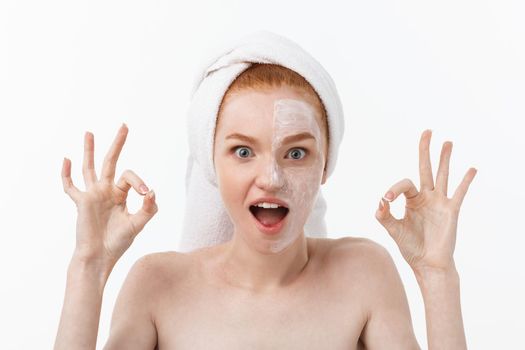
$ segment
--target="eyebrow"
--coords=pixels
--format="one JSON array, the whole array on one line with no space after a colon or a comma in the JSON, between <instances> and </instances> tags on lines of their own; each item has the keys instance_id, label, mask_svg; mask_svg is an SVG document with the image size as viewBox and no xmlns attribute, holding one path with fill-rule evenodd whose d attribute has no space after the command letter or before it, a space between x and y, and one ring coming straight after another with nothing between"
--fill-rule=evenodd
<instances>
[{"instance_id":1,"label":"eyebrow","mask_svg":"<svg viewBox=\"0 0 525 350\"><path fill-rule=\"evenodd\" d=\"M306 139L316 139L311 133L307 132L303 132L301 133L285 137L283 141L283 143L288 143L300 141ZM227 136L225 140L232 139L236 139L248 142L255 144L258 144L258 141L254 138L238 133L234 133Z\"/></svg>"}]
</instances>

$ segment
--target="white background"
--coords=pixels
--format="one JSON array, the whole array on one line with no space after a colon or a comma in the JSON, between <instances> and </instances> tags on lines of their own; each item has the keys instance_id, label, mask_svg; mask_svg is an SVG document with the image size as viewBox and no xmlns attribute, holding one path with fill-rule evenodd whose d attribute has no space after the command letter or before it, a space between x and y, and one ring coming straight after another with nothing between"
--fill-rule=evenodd
<instances>
[{"instance_id":1,"label":"white background","mask_svg":"<svg viewBox=\"0 0 525 350\"><path fill-rule=\"evenodd\" d=\"M98 341L100 349L107 338L115 298L131 265L141 256L156 251L177 250L183 214L185 163L188 151L185 130L185 115L194 74L211 47L261 28L287 36L315 56L334 78L343 102L347 127L336 170L323 189L329 207L327 217L330 237L363 236L379 242L391 252L405 285L418 341L426 349L425 317L421 295L412 273L391 238L373 217L380 198L393 183L407 176L419 186L417 149L420 133L427 128L434 129L431 152L435 172L442 142L454 141L449 189L453 192L470 165L479 169L464 202L460 217L455 258L460 275L463 316L470 349L523 348L525 279L523 218L525 194L524 186L525 46L525 7L521 1L324 1L312 2L270 1L258 2L236 1L7 1L0 3L0 221L0 335L1 349L45 349L53 346L63 300L67 265L74 247L76 207L62 189L60 173L63 156L72 159L73 181L84 190L81 169L84 131L94 132L97 173L120 124L125 121L131 130L117 167L117 176L130 167L156 192L160 210L114 268L105 290ZM130 194L131 212L140 207L139 195ZM394 213L402 213L403 200L394 204Z\"/></svg>"}]
</instances>

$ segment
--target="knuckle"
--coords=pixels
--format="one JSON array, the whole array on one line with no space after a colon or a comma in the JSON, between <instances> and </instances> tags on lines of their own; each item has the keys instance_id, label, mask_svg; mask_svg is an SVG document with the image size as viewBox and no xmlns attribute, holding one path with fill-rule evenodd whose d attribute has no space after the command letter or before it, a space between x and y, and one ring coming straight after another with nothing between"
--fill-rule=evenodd
<instances>
[{"instance_id":1,"label":"knuckle","mask_svg":"<svg viewBox=\"0 0 525 350\"><path fill-rule=\"evenodd\" d=\"M130 169L125 169L123 173L123 176L127 178L128 179L132 179L136 178L136 174Z\"/></svg>"},{"instance_id":2,"label":"knuckle","mask_svg":"<svg viewBox=\"0 0 525 350\"><path fill-rule=\"evenodd\" d=\"M104 187L111 186L113 183L114 182L106 177L102 176L98 181L99 185Z\"/></svg>"},{"instance_id":3,"label":"knuckle","mask_svg":"<svg viewBox=\"0 0 525 350\"><path fill-rule=\"evenodd\" d=\"M147 207L147 211L151 214L157 213L158 209L157 205L153 204L154 205L150 205Z\"/></svg>"},{"instance_id":4,"label":"knuckle","mask_svg":"<svg viewBox=\"0 0 525 350\"><path fill-rule=\"evenodd\" d=\"M156 205L151 207L150 207L145 210L147 214L150 218L154 216L158 211L158 207Z\"/></svg>"}]
</instances>

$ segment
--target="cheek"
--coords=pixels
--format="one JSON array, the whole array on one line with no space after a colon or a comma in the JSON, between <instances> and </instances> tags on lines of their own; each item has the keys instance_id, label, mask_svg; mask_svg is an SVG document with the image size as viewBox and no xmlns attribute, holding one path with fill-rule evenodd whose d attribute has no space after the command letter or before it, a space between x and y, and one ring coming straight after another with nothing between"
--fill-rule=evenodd
<instances>
[{"instance_id":1,"label":"cheek","mask_svg":"<svg viewBox=\"0 0 525 350\"><path fill-rule=\"evenodd\" d=\"M285 189L284 191L291 202L293 202L295 207L303 207L308 210L313 204L313 202L316 197L321 185L323 171L322 167L321 158L317 158L315 162L310 166L285 169L283 172L283 176L285 180Z\"/></svg>"},{"instance_id":2,"label":"cheek","mask_svg":"<svg viewBox=\"0 0 525 350\"><path fill-rule=\"evenodd\" d=\"M253 168L246 164L240 164L232 159L224 158L222 155L216 164L216 169L217 179L222 199L225 205L231 209L235 205L241 205L244 203L245 197L254 176L253 174L254 170Z\"/></svg>"},{"instance_id":3,"label":"cheek","mask_svg":"<svg viewBox=\"0 0 525 350\"><path fill-rule=\"evenodd\" d=\"M231 200L236 195L235 186L236 179L234 170L232 172L232 167L228 165L226 160L221 156L215 157L215 170L217 179L217 183L222 197L225 204L228 204Z\"/></svg>"}]
</instances>

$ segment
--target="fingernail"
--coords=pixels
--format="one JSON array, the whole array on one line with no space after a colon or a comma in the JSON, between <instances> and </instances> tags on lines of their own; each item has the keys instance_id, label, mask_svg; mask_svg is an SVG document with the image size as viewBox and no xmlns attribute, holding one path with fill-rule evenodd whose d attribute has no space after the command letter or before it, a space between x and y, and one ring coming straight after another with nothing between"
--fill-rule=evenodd
<instances>
[{"instance_id":1,"label":"fingernail","mask_svg":"<svg viewBox=\"0 0 525 350\"><path fill-rule=\"evenodd\" d=\"M149 190L147 186L143 184L139 186L139 190L144 194L146 194Z\"/></svg>"},{"instance_id":2,"label":"fingernail","mask_svg":"<svg viewBox=\"0 0 525 350\"><path fill-rule=\"evenodd\" d=\"M150 199L154 199L155 198L155 194L154 190L151 190L150 195Z\"/></svg>"},{"instance_id":3,"label":"fingernail","mask_svg":"<svg viewBox=\"0 0 525 350\"><path fill-rule=\"evenodd\" d=\"M379 210L382 211L384 207L383 200L382 198L379 203Z\"/></svg>"},{"instance_id":4,"label":"fingernail","mask_svg":"<svg viewBox=\"0 0 525 350\"><path fill-rule=\"evenodd\" d=\"M394 197L394 193L392 191L388 191L384 196L383 198L388 201L392 201Z\"/></svg>"}]
</instances>

